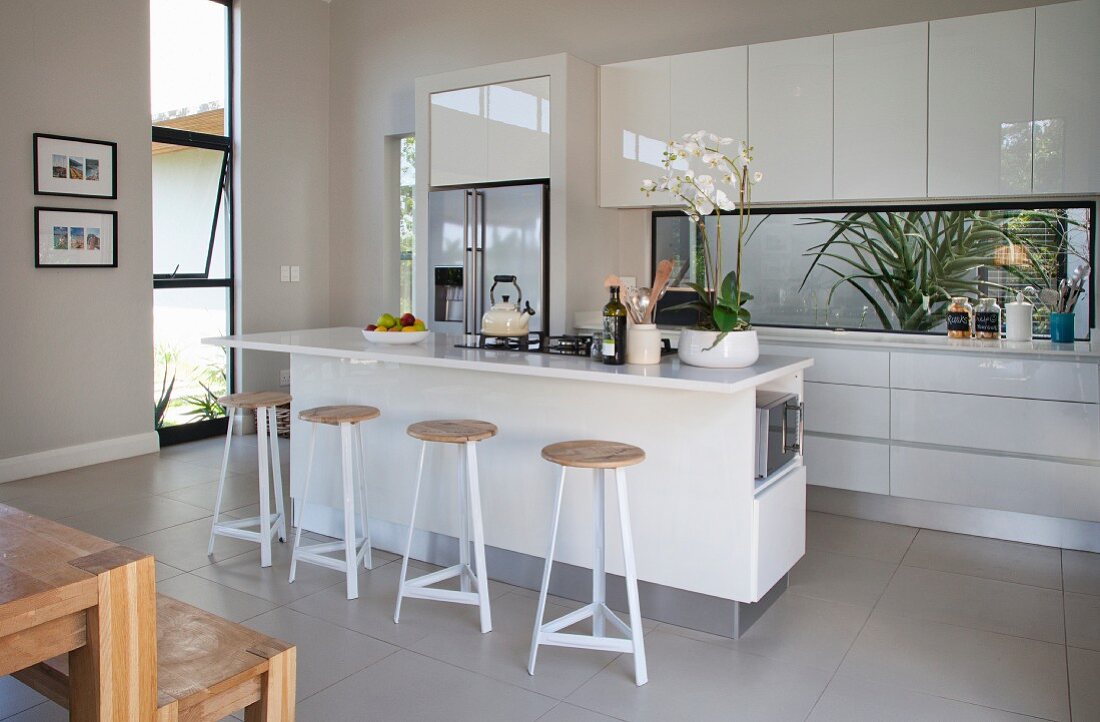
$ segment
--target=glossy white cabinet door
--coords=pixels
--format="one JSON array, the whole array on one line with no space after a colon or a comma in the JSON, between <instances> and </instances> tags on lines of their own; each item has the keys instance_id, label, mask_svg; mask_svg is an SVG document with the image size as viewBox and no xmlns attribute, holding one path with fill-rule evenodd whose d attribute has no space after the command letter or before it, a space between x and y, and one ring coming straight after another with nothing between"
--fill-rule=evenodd
<instances>
[{"instance_id":1,"label":"glossy white cabinet door","mask_svg":"<svg viewBox=\"0 0 1100 722\"><path fill-rule=\"evenodd\" d=\"M670 58L666 56L601 66L600 73L600 205L606 207L650 206L655 203L640 191L643 180L657 178L663 173L662 158L670 137L669 101L670 97Z\"/></svg>"},{"instance_id":2,"label":"glossy white cabinet door","mask_svg":"<svg viewBox=\"0 0 1100 722\"><path fill-rule=\"evenodd\" d=\"M487 177L488 124L485 115L486 87L474 87L431 94L430 127L430 185L441 186L483 182Z\"/></svg>"},{"instance_id":3,"label":"glossy white cabinet door","mask_svg":"<svg viewBox=\"0 0 1100 722\"><path fill-rule=\"evenodd\" d=\"M670 106L671 138L678 139L684 134L703 129L721 136L740 140L747 139L747 89L748 47L741 46L700 52L674 55L670 59Z\"/></svg>"},{"instance_id":4,"label":"glossy white cabinet door","mask_svg":"<svg viewBox=\"0 0 1100 722\"><path fill-rule=\"evenodd\" d=\"M763 182L754 188L753 199L758 202L823 200L832 198L833 40L831 34L749 46L749 141L755 148L755 167L764 174Z\"/></svg>"},{"instance_id":5,"label":"glossy white cabinet door","mask_svg":"<svg viewBox=\"0 0 1100 722\"><path fill-rule=\"evenodd\" d=\"M486 90L487 140L487 181L503 181L548 178L550 173L550 77L534 78L490 85Z\"/></svg>"},{"instance_id":6,"label":"glossy white cabinet door","mask_svg":"<svg viewBox=\"0 0 1100 722\"><path fill-rule=\"evenodd\" d=\"M1027 399L1097 403L1100 399L1097 365L1092 363L999 357L990 355L942 354L893 352L890 361L891 387L896 388Z\"/></svg>"},{"instance_id":7,"label":"glossy white cabinet door","mask_svg":"<svg viewBox=\"0 0 1100 722\"><path fill-rule=\"evenodd\" d=\"M807 484L885 495L890 493L890 459L891 447L888 443L843 439L807 434L804 438L804 455L807 467Z\"/></svg>"},{"instance_id":8,"label":"glossy white cabinet door","mask_svg":"<svg viewBox=\"0 0 1100 722\"><path fill-rule=\"evenodd\" d=\"M926 195L927 151L927 97L928 23L912 24L834 34L834 197L838 199L917 198Z\"/></svg>"},{"instance_id":9,"label":"glossy white cabinet door","mask_svg":"<svg viewBox=\"0 0 1100 722\"><path fill-rule=\"evenodd\" d=\"M1035 9L1026 9L930 22L929 50L928 193L929 197L1027 194L1031 192L1032 145L1031 138Z\"/></svg>"},{"instance_id":10,"label":"glossy white cabinet door","mask_svg":"<svg viewBox=\"0 0 1100 722\"><path fill-rule=\"evenodd\" d=\"M873 438L890 439L890 390L885 388L808 382L804 386L805 406L805 430L810 431Z\"/></svg>"},{"instance_id":11,"label":"glossy white cabinet door","mask_svg":"<svg viewBox=\"0 0 1100 722\"><path fill-rule=\"evenodd\" d=\"M863 386L890 387L890 353L885 351L828 347L821 345L803 345L782 343L766 340L760 344L763 353L814 358L814 365L806 370L805 377L806 381Z\"/></svg>"},{"instance_id":12,"label":"glossy white cabinet door","mask_svg":"<svg viewBox=\"0 0 1100 722\"><path fill-rule=\"evenodd\" d=\"M750 582L752 602L758 601L784 576L805 553L806 467L796 467L787 472L784 477L761 491L753 500L753 527Z\"/></svg>"},{"instance_id":13,"label":"glossy white cabinet door","mask_svg":"<svg viewBox=\"0 0 1100 722\"><path fill-rule=\"evenodd\" d=\"M1071 2L1039 7L1036 12L1034 193L1100 192L1100 17L1100 0L1080 0Z\"/></svg>"}]
</instances>

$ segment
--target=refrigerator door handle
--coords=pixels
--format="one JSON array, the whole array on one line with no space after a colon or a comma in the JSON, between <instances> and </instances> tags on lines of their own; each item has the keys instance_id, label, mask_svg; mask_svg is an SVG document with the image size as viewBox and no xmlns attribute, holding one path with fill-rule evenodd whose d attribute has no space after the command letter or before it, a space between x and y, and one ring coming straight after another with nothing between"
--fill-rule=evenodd
<instances>
[{"instance_id":1,"label":"refrigerator door handle","mask_svg":"<svg viewBox=\"0 0 1100 722\"><path fill-rule=\"evenodd\" d=\"M474 299L474 314L478 321L485 311L483 307L485 291L484 267L485 261L484 257L485 245L485 192L474 190L474 199L475 226L474 230L475 238L474 244L475 272L474 280L476 285L473 295Z\"/></svg>"},{"instance_id":2,"label":"refrigerator door handle","mask_svg":"<svg viewBox=\"0 0 1100 722\"><path fill-rule=\"evenodd\" d=\"M464 194L463 237L463 254L464 258L463 279L463 328L465 334L473 334L471 305L474 267L472 239L470 237L470 201L471 191L467 190Z\"/></svg>"}]
</instances>

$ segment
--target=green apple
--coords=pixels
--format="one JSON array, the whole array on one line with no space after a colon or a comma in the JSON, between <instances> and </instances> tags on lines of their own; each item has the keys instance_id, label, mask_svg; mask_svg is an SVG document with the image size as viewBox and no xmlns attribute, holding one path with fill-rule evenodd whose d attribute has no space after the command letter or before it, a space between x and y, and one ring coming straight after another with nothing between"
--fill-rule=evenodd
<instances>
[{"instance_id":1,"label":"green apple","mask_svg":"<svg viewBox=\"0 0 1100 722\"><path fill-rule=\"evenodd\" d=\"M377 325L381 327L389 328L393 327L398 323L394 316L388 313L384 313L377 319Z\"/></svg>"}]
</instances>

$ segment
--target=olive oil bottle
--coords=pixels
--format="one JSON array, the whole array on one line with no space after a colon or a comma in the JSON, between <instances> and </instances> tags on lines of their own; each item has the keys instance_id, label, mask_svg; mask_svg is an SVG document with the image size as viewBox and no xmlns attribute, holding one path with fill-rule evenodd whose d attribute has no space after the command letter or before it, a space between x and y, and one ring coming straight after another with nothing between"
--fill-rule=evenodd
<instances>
[{"instance_id":1,"label":"olive oil bottle","mask_svg":"<svg viewBox=\"0 0 1100 722\"><path fill-rule=\"evenodd\" d=\"M626 309L619 297L620 290L618 286L611 286L610 291L610 299L603 309L602 359L605 364L616 365L625 364L627 315Z\"/></svg>"}]
</instances>

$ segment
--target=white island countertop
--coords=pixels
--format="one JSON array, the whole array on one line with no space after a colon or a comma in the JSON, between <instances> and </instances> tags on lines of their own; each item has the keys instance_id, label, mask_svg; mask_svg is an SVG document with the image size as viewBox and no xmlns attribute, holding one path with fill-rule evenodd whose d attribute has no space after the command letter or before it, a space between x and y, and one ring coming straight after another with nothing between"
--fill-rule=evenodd
<instances>
[{"instance_id":1,"label":"white island countertop","mask_svg":"<svg viewBox=\"0 0 1100 722\"><path fill-rule=\"evenodd\" d=\"M462 337L434 333L421 343L409 345L386 345L367 342L356 326L233 335L203 339L204 343L232 348L380 362L390 362L432 367L456 368L478 371L648 387L732 394L762 385L810 367L813 359L763 354L753 366L741 369L705 369L682 364L676 356L668 356L659 364L610 366L589 358L509 351L456 348Z\"/></svg>"}]
</instances>

